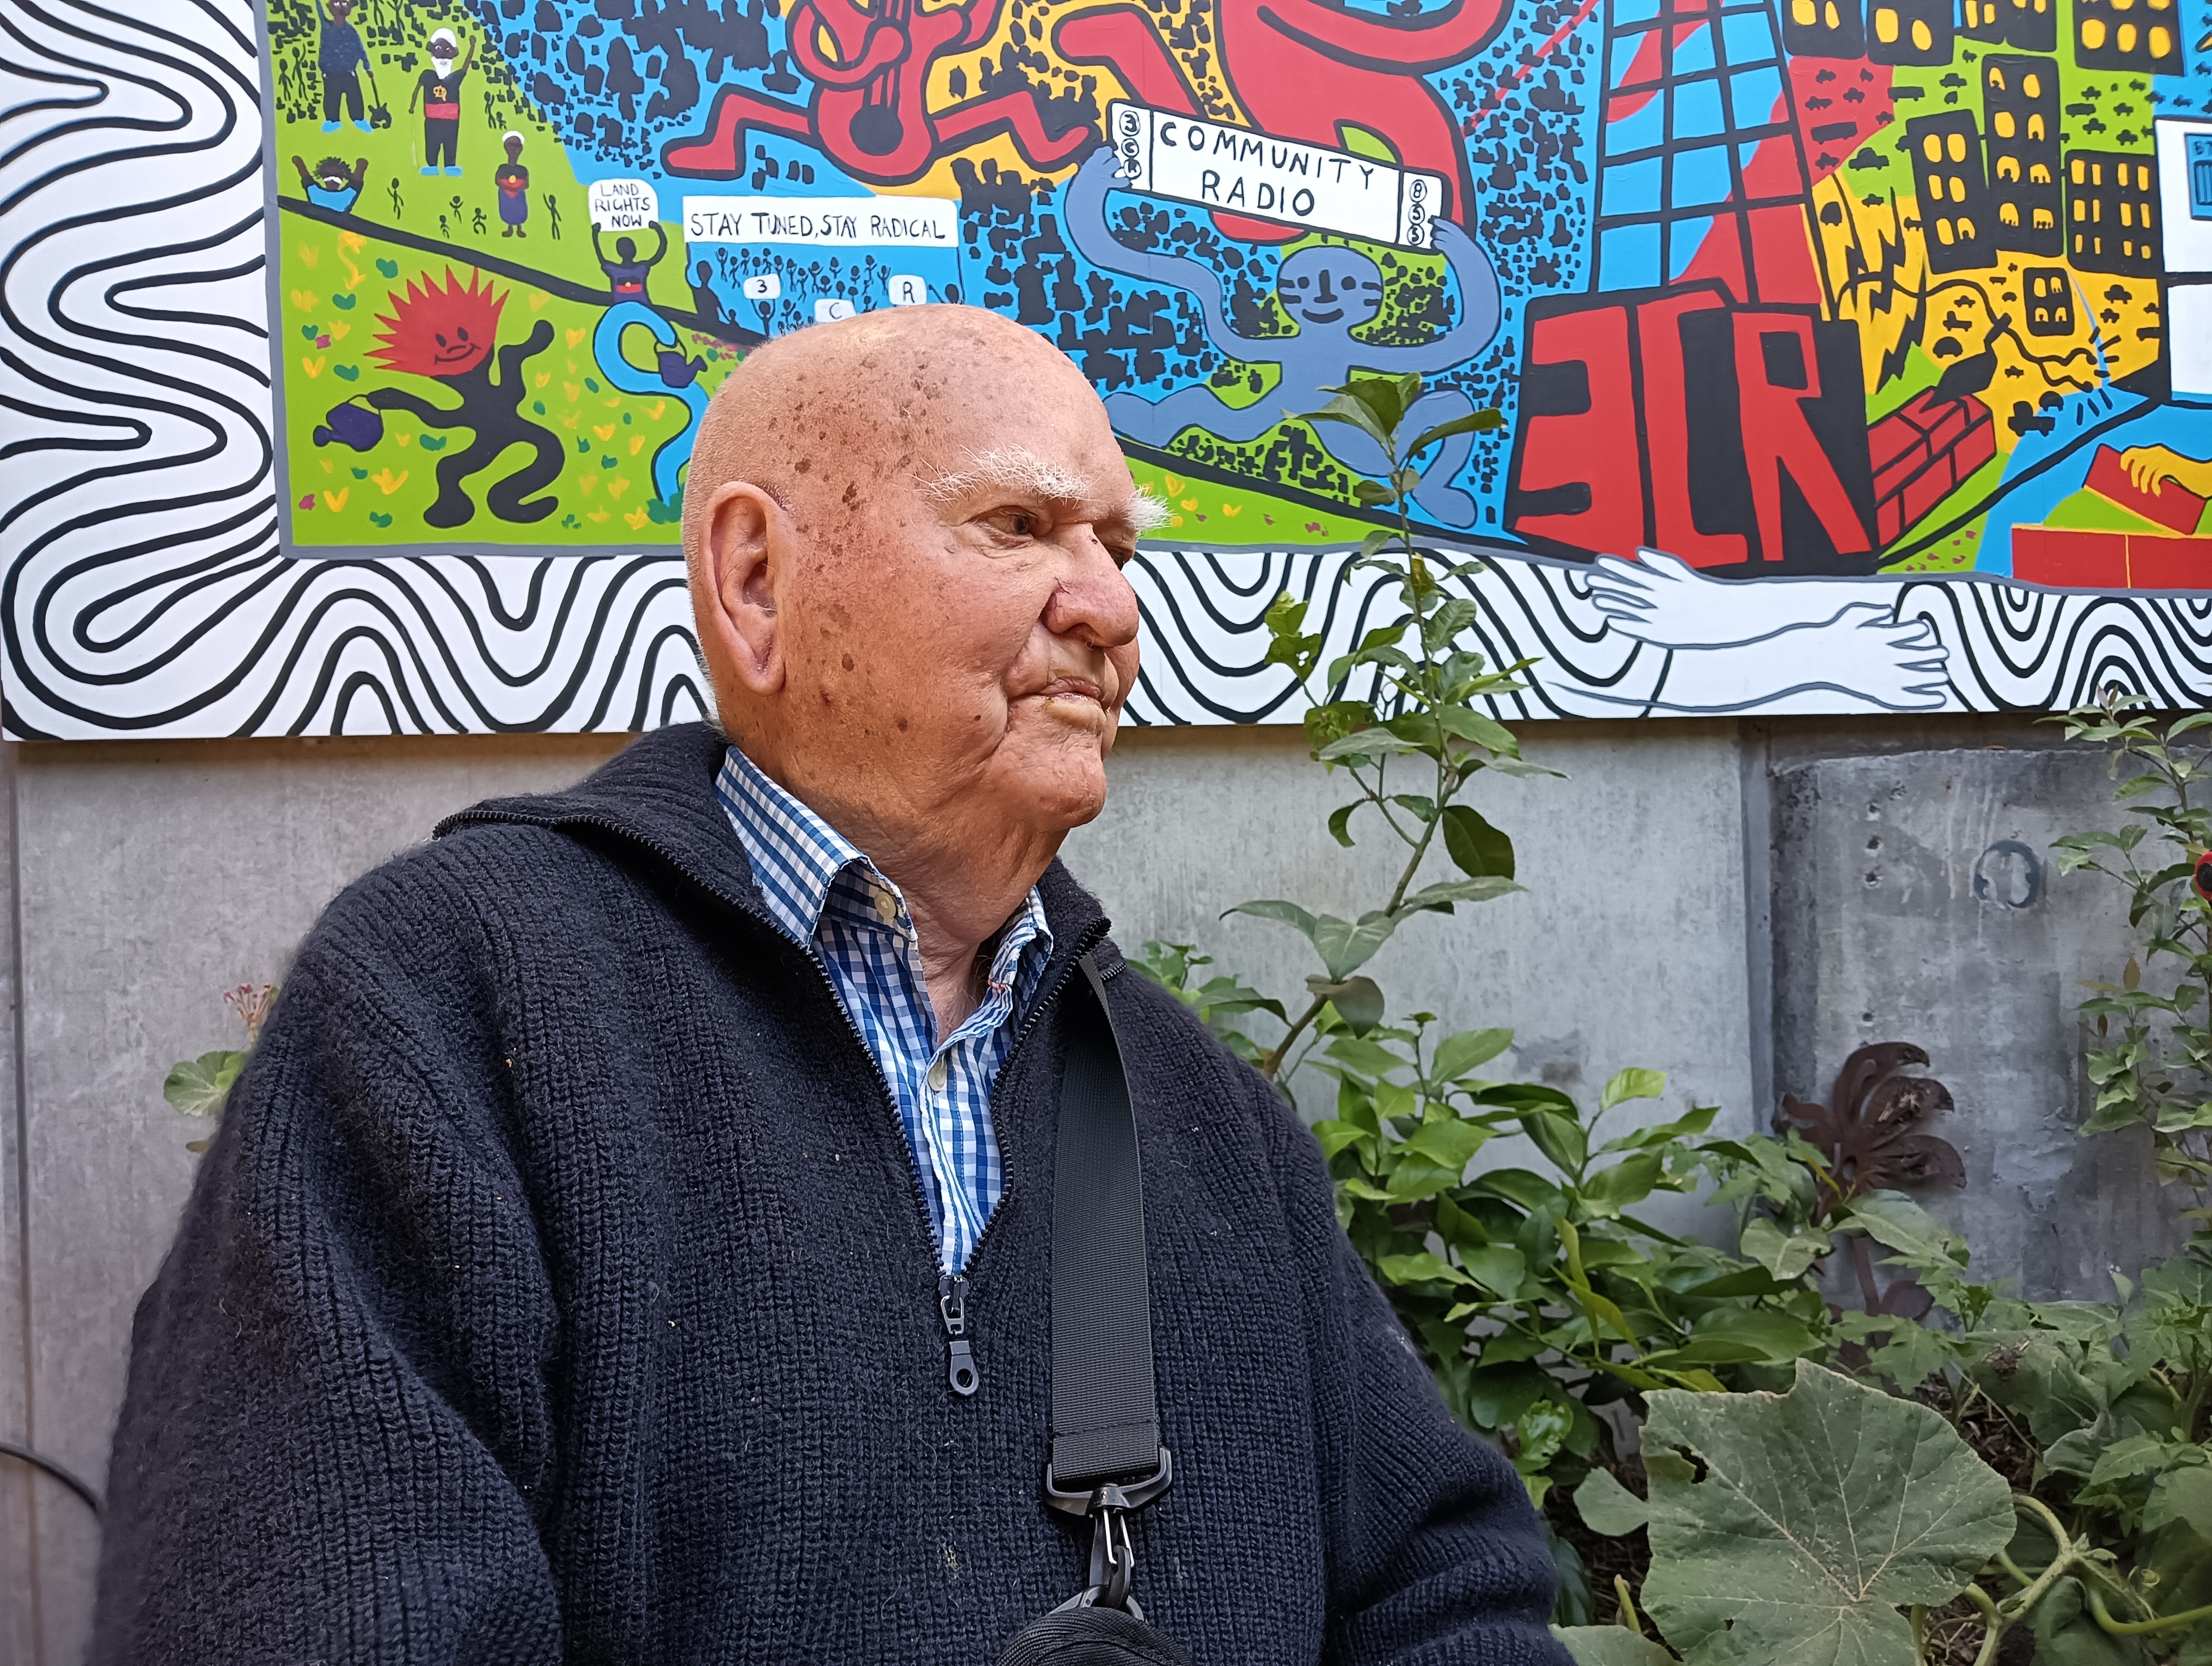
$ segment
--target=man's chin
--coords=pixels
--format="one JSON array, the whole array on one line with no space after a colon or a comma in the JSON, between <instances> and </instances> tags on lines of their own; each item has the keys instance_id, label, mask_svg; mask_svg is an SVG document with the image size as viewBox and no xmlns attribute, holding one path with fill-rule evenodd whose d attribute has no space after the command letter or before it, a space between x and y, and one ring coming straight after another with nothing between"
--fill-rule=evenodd
<instances>
[{"instance_id":1,"label":"man's chin","mask_svg":"<svg viewBox=\"0 0 2212 1666\"><path fill-rule=\"evenodd\" d=\"M1093 820L1105 806L1107 785L1101 746L1094 737L1072 735L1060 745L1002 749L994 771L1004 784L1003 801L1018 815L1041 830L1064 831Z\"/></svg>"}]
</instances>

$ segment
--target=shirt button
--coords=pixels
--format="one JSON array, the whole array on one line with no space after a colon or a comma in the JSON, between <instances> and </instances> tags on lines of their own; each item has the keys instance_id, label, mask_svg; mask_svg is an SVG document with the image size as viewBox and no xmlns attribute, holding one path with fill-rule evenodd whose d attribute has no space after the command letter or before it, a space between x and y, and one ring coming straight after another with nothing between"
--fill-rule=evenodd
<instances>
[{"instance_id":1,"label":"shirt button","mask_svg":"<svg viewBox=\"0 0 2212 1666\"><path fill-rule=\"evenodd\" d=\"M948 1076L948 1064L945 1057L940 1056L931 1064L927 1075L927 1080L929 1090L933 1093L941 1094L945 1090Z\"/></svg>"},{"instance_id":2,"label":"shirt button","mask_svg":"<svg viewBox=\"0 0 2212 1666\"><path fill-rule=\"evenodd\" d=\"M886 890L878 891L876 896L876 905L879 916L884 923L889 924L896 921L898 911L898 903L892 893Z\"/></svg>"}]
</instances>

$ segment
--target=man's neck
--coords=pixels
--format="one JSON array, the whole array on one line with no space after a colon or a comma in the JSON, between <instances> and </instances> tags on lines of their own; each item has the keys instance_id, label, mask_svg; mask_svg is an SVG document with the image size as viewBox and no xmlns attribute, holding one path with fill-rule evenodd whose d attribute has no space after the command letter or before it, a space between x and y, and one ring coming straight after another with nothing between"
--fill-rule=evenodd
<instances>
[{"instance_id":1,"label":"man's neck","mask_svg":"<svg viewBox=\"0 0 2212 1666\"><path fill-rule=\"evenodd\" d=\"M981 1004L988 969L977 966L980 952L1007 925L1058 852L1064 834L984 828L947 809L908 818L886 816L882 806L851 800L820 787L797 787L770 750L765 757L746 747L749 759L860 850L899 889L914 926L940 1041L951 1035Z\"/></svg>"}]
</instances>

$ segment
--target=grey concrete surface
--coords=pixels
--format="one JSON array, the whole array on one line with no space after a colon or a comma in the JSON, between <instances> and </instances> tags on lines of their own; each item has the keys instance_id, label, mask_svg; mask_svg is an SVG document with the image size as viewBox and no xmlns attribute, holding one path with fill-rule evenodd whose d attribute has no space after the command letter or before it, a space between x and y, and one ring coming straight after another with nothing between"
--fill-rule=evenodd
<instances>
[{"instance_id":1,"label":"grey concrete surface","mask_svg":"<svg viewBox=\"0 0 2212 1666\"><path fill-rule=\"evenodd\" d=\"M185 1147L209 1126L169 1110L160 1085L173 1061L242 1043L243 1031L221 997L228 987L281 980L292 950L322 906L350 879L426 835L441 815L486 795L566 783L620 746L617 739L507 739L13 746L14 840L22 860L9 863L20 921L19 1097L11 1122L25 1197L9 1243L21 1248L4 1302L30 1300L31 1321L3 1341L4 1430L99 1483L122 1385L131 1311L168 1245L198 1159ZM97 1537L87 1511L61 1488L0 1459L0 1480L12 1499L32 1488L38 1527L31 1566L1 1589L0 1643L27 1666L63 1666L82 1655Z\"/></svg>"},{"instance_id":2,"label":"grey concrete surface","mask_svg":"<svg viewBox=\"0 0 2212 1666\"><path fill-rule=\"evenodd\" d=\"M2027 1297L2111 1298L2110 1270L2133 1272L2179 1243L2183 1195L2146 1186L2148 1134L2082 1139L2075 1132L2094 1100L2083 1071L2082 979L2117 980L2130 952L2122 889L2099 874L2058 874L2050 841L2087 827L2121 825L2100 753L2042 746L1906 751L1785 763L1774 774L1775 1067L1780 1089L1822 1102L1844 1058L1870 1041L1906 1040L1921 1045L1959 1104L1942 1131L1966 1156L1968 1183L1956 1194L1931 1189L1924 1201L1967 1238L1983 1270L2014 1275Z\"/></svg>"},{"instance_id":3,"label":"grey concrete surface","mask_svg":"<svg viewBox=\"0 0 2212 1666\"><path fill-rule=\"evenodd\" d=\"M1649 1120L1714 1103L1749 1127L1749 1046L1736 740L1734 725L1531 725L1524 738L1527 757L1565 772L1565 779L1484 778L1468 800L1515 840L1522 894L1409 922L1367 969L1394 998L1394 1018L1425 1009L1439 1015L1442 1031L1501 1025L1516 1031L1516 1050L1500 1064L1591 1099L1613 1070L1632 1064L1667 1070L1671 1081L1664 1106L1638 1107ZM1280 897L1352 918L1386 899L1406 853L1370 812L1353 822L1357 848L1345 852L1325 830L1329 812L1357 793L1309 760L1301 731L1262 729L1139 733L1112 757L1113 797L1105 817L1069 838L1065 860L1106 903L1125 949L1150 938L1195 943L1295 1012L1318 964L1304 939L1283 924L1220 913L1237 901ZM1623 872L1626 841L1660 865L1658 883ZM1333 1115L1326 1077L1299 1085L1309 1114ZM1424 880L1456 877L1440 851L1423 870ZM1263 1020L1253 1032L1270 1043L1279 1031Z\"/></svg>"},{"instance_id":4,"label":"grey concrete surface","mask_svg":"<svg viewBox=\"0 0 2212 1666\"><path fill-rule=\"evenodd\" d=\"M1734 1128L1763 1122L1778 1090L1820 1097L1844 1055L1870 1037L1919 1041L1963 1107L1944 1131L1966 1152L1974 1183L1936 1205L1972 1235L1985 1267L2022 1268L2030 1293L2094 1293L2106 1259L2136 1260L2171 1243L2142 1151L2073 1135L2083 1102L2073 982L2114 965L2124 922L2089 879L2056 880L2043 848L2059 830L2112 822L2100 763L2018 721L1947 719L1918 722L1531 724L1526 749L1568 778L1488 783L1474 801L1516 840L1528 894L1408 925L1372 968L1404 1010L1425 1006L1450 1025L1514 1028L1513 1067L1587 1097L1626 1063L1668 1070L1668 1111L1716 1102ZM1 958L15 1020L0 1042L0 1429L100 1480L135 1304L169 1241L206 1127L171 1112L159 1090L170 1063L240 1039L222 990L276 979L314 915L342 885L475 798L572 781L622 744L611 739L33 745L7 748L0 770ZM1287 928L1219 912L1243 898L1282 895L1341 912L1370 905L1393 868L1378 829L1346 854L1323 828L1345 792L1307 760L1297 731L1137 732L1115 752L1109 813L1068 841L1067 860L1104 901L1126 946L1155 937L1195 943L1286 1000L1302 990L1308 951ZM88 1630L94 1533L73 1498L0 1459L0 1666L74 1666ZM2031 902L2018 853L1984 856L2002 839L2024 845L2042 871Z\"/></svg>"}]
</instances>

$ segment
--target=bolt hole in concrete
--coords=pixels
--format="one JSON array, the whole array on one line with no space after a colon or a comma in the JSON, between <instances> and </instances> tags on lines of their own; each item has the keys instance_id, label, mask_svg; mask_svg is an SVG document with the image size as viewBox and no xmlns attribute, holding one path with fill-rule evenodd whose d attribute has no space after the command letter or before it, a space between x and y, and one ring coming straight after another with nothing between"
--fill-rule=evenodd
<instances>
[{"instance_id":1,"label":"bolt hole in concrete","mask_svg":"<svg viewBox=\"0 0 2212 1666\"><path fill-rule=\"evenodd\" d=\"M2042 868L2039 858L2028 846L2018 840L2004 839L1991 843L1977 860L1972 888L1977 899L2020 910L2033 907L2040 898L2043 885Z\"/></svg>"}]
</instances>

